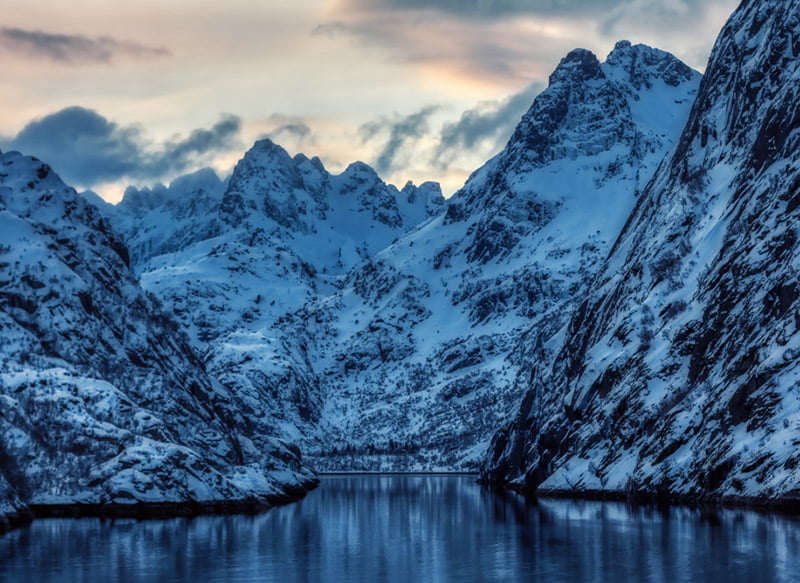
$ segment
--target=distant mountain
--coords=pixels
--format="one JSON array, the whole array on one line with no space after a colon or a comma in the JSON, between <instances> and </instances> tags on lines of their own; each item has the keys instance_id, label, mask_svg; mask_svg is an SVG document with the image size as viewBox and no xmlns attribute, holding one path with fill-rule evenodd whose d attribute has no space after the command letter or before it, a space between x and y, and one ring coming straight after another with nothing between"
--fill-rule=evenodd
<instances>
[{"instance_id":1,"label":"distant mountain","mask_svg":"<svg viewBox=\"0 0 800 583\"><path fill-rule=\"evenodd\" d=\"M133 187L127 188L122 201L116 206L104 205L100 208L109 215L113 225L124 238L130 254L132 266L137 273L141 270L141 266L153 257L181 250L194 242L216 236L222 231L218 220L208 220L217 216L225 184L212 169L207 168L174 180L169 186L157 185L152 188L137 189Z\"/></svg>"},{"instance_id":2,"label":"distant mountain","mask_svg":"<svg viewBox=\"0 0 800 583\"><path fill-rule=\"evenodd\" d=\"M517 418L495 437L483 477L526 491L567 491L573 493L770 500L795 504L800 494L797 379L800 374L800 335L797 228L800 212L797 98L800 93L800 47L795 34L800 23L800 5L787 0L744 1L723 30L715 46L699 94L677 148L661 166L641 196L611 254L564 331L550 342L549 358L538 363Z\"/></svg>"},{"instance_id":3,"label":"distant mountain","mask_svg":"<svg viewBox=\"0 0 800 583\"><path fill-rule=\"evenodd\" d=\"M225 185L207 174L187 177L150 192L131 189L113 212L115 225L126 235L144 288L153 293L178 317L196 349L202 353L208 372L225 386L255 432L281 435L303 444L316 437L322 406L316 358L294 333L284 333L281 321L307 304L340 289L349 270L443 208L444 200L437 184L427 183L417 187L409 183L401 190L384 183L370 167L362 163L352 164L340 175L330 175L317 158L293 157L266 139L246 153Z\"/></svg>"},{"instance_id":4,"label":"distant mountain","mask_svg":"<svg viewBox=\"0 0 800 583\"><path fill-rule=\"evenodd\" d=\"M295 448L267 435L248 433L248 420L230 406L231 398L220 384L209 376L174 319L148 294L142 290L130 268L127 248L98 209L62 182L49 167L37 160L11 152L0 155L0 470L0 500L3 514L20 500L30 505L177 503L227 504L234 502L268 503L293 497L314 485L314 474L301 464Z\"/></svg>"}]
</instances>

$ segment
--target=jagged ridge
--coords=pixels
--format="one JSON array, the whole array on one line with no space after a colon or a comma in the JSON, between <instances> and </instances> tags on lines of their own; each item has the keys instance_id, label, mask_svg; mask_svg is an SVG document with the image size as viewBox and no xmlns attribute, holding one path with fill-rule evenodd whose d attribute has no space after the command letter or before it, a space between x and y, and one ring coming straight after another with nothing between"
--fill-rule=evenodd
<instances>
[{"instance_id":1,"label":"jagged ridge","mask_svg":"<svg viewBox=\"0 0 800 583\"><path fill-rule=\"evenodd\" d=\"M154 233L141 240L141 248L157 249L147 241L158 238L184 241L178 249L159 248L166 253L141 259L142 285L159 296L184 324L194 345L202 351L210 373L222 382L258 431L281 434L295 441L315 439L322 406L315 356L295 333L282 332L284 319L308 303L341 287L347 271L441 209L444 202L437 184L427 183L417 187L409 183L401 190L384 183L368 165L354 162L341 175L330 175L317 158L293 157L269 140L262 140L246 153L222 191L204 195L217 201L173 219L181 211L180 201L196 195L170 196L168 201L147 212L142 220L175 225L173 234ZM133 233L137 230L124 207L117 220L124 232ZM207 234L190 241L189 232Z\"/></svg>"}]
</instances>

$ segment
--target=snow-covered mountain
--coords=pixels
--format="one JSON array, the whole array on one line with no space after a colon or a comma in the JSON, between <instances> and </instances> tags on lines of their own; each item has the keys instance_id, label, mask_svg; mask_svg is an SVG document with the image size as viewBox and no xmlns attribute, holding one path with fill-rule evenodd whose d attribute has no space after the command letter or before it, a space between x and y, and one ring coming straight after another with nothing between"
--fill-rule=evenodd
<instances>
[{"instance_id":1,"label":"snow-covered mountain","mask_svg":"<svg viewBox=\"0 0 800 583\"><path fill-rule=\"evenodd\" d=\"M320 469L475 470L494 431L505 421L522 396L519 377L524 374L530 355L519 351L520 340L559 327L605 257L646 182L667 151L674 146L695 95L700 76L671 55L645 46L620 42L603 64L589 51L577 50L565 57L550 78L549 87L534 102L503 151L473 175L462 190L449 200L445 211L351 271L343 290L310 305L294 316L300 336L304 330L322 386L321 444L308 443L305 450L313 466Z\"/></svg>"},{"instance_id":2,"label":"snow-covered mountain","mask_svg":"<svg viewBox=\"0 0 800 583\"><path fill-rule=\"evenodd\" d=\"M332 176L317 158L293 157L267 139L256 143L225 182L208 169L152 189L129 189L121 204L98 211L37 161L12 152L0 157L0 518L24 520L27 504L251 501L293 496L314 483L292 442L300 445L310 465L321 470L460 470L476 468L493 434L482 477L526 492L543 491L609 495L759 498L795 502L800 498L800 403L795 391L800 373L798 214L800 210L800 122L797 117L800 4L787 0L745 0L723 30L703 79L669 53L621 41L602 63L590 52L576 49L563 59L501 153L473 174L462 190L446 203L435 184L389 186L362 162Z\"/></svg>"},{"instance_id":3,"label":"snow-covered mountain","mask_svg":"<svg viewBox=\"0 0 800 583\"><path fill-rule=\"evenodd\" d=\"M167 503L199 503L268 502L293 496L314 485L314 475L301 464L295 448L266 434L249 432L249 421L232 405L231 396L207 373L175 321L139 285L130 267L127 249L98 209L66 185L43 163L15 152L0 154L0 475L0 504L17 508L19 499L29 505ZM6 478L15 494L6 496Z\"/></svg>"},{"instance_id":4,"label":"snow-covered mountain","mask_svg":"<svg viewBox=\"0 0 800 583\"><path fill-rule=\"evenodd\" d=\"M348 270L442 209L444 202L439 186L428 182L418 187L408 184L401 190L384 183L372 169L363 163L352 164L341 175L330 175L317 158L293 157L267 139L256 143L237 165L227 184L194 175L152 191L130 190L112 214L115 224L128 238L144 288L156 295L179 319L212 376L221 381L256 432L282 435L301 444L316 438L322 405L316 365L302 338L283 331L282 320L307 304L340 288Z\"/></svg>"},{"instance_id":5,"label":"snow-covered mountain","mask_svg":"<svg viewBox=\"0 0 800 583\"><path fill-rule=\"evenodd\" d=\"M796 112L800 88L800 3L786 0L745 0L725 26L715 47L690 118L678 146L645 189L601 273L565 329L550 341L550 357L534 370L524 402L515 420L496 436L484 469L484 477L530 492L537 490L700 497L763 498L796 503L800 490L800 457L797 452L800 411L797 390L800 373L800 320L798 313L800 251L797 226L800 218L800 120Z\"/></svg>"},{"instance_id":6,"label":"snow-covered mountain","mask_svg":"<svg viewBox=\"0 0 800 583\"><path fill-rule=\"evenodd\" d=\"M677 139L695 95L700 75L666 52L621 41L603 64L587 50L570 52L552 75L549 87L535 102L503 152L480 169L446 206L435 184L398 189L384 184L369 166L354 163L340 176L331 176L317 159L291 156L269 141L258 142L238 165L228 183L189 189L178 185L146 191L130 190L112 216L127 238L143 285L179 317L211 374L224 384L243 411L261 431L276 432L300 443L311 464L318 469L475 469L492 433L504 422L523 394L518 380L531 356L518 349L521 337L558 327L598 268L652 172Z\"/></svg>"}]
</instances>

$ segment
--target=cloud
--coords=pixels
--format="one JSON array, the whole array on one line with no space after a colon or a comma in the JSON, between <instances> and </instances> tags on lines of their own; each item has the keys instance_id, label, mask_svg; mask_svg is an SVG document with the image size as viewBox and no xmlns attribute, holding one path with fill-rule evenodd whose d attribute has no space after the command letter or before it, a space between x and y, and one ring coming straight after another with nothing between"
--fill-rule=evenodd
<instances>
[{"instance_id":1,"label":"cloud","mask_svg":"<svg viewBox=\"0 0 800 583\"><path fill-rule=\"evenodd\" d=\"M29 123L5 146L37 156L51 165L67 183L87 187L124 178L156 180L183 172L216 154L240 147L237 140L241 127L241 120L234 116L225 116L209 129L196 129L184 138L177 137L154 148L137 125L123 126L110 121L93 110L74 105Z\"/></svg>"},{"instance_id":2,"label":"cloud","mask_svg":"<svg viewBox=\"0 0 800 583\"><path fill-rule=\"evenodd\" d=\"M441 168L446 168L466 151L473 151L484 146L491 151L496 151L508 140L523 114L527 111L534 99L545 87L539 83L533 83L518 93L502 101L486 102L478 104L475 108L464 111L458 121L446 123L442 129L439 143L434 154L434 164Z\"/></svg>"},{"instance_id":3,"label":"cloud","mask_svg":"<svg viewBox=\"0 0 800 583\"><path fill-rule=\"evenodd\" d=\"M508 12L509 18L499 18L503 10L492 3L476 2L472 3L499 17L480 17L470 9L456 9L457 2L438 1L433 3L393 0L343 0L329 22L318 26L312 34L331 40L348 39L370 49L368 54L412 67L440 83L444 80L456 83L463 82L507 90L546 76L561 56L584 40L581 30L595 25L588 12L572 19L559 19L554 15L536 18L529 11L519 14Z\"/></svg>"},{"instance_id":4,"label":"cloud","mask_svg":"<svg viewBox=\"0 0 800 583\"><path fill-rule=\"evenodd\" d=\"M383 118L361 125L360 132L363 143L370 141L382 134L386 134L387 138L380 150L374 162L375 170L381 174L387 174L405 168L410 161L406 148L429 133L429 117L438 110L439 106L431 105L407 116L396 116L392 118Z\"/></svg>"},{"instance_id":5,"label":"cloud","mask_svg":"<svg viewBox=\"0 0 800 583\"><path fill-rule=\"evenodd\" d=\"M336 21L334 22L324 23L317 26L312 30L312 36L327 36L334 37L341 34L347 34L351 32L350 27L345 23L341 21Z\"/></svg>"},{"instance_id":6,"label":"cloud","mask_svg":"<svg viewBox=\"0 0 800 583\"><path fill-rule=\"evenodd\" d=\"M132 126L123 128L90 110L78 107L70 107L27 124L11 142L10 147L39 157L54 166L66 181L90 185L133 173L142 156L141 148L142 138L139 128Z\"/></svg>"},{"instance_id":7,"label":"cloud","mask_svg":"<svg viewBox=\"0 0 800 583\"><path fill-rule=\"evenodd\" d=\"M302 152L312 145L317 145L314 133L311 128L302 117L293 116L277 113L269 116L263 123L265 127L265 131L259 135L258 139L267 138L287 149L289 151Z\"/></svg>"},{"instance_id":8,"label":"cloud","mask_svg":"<svg viewBox=\"0 0 800 583\"><path fill-rule=\"evenodd\" d=\"M163 150L160 154L151 155L149 170L151 174L166 174L172 172L185 170L195 159L210 153L228 150L237 145L236 138L241 130L241 118L231 115L224 115L221 120L208 129L194 129L188 137L167 142Z\"/></svg>"},{"instance_id":9,"label":"cloud","mask_svg":"<svg viewBox=\"0 0 800 583\"><path fill-rule=\"evenodd\" d=\"M471 109L464 111L458 120L447 122L438 131L431 129L431 117L443 108L435 105L429 105L409 115L403 116L383 117L362 125L358 130L363 143L375 141L381 145L371 163L381 175L390 175L408 168L424 159L430 166L440 172L455 166L480 164L503 147L538 93L545 87L541 84L534 83L503 100L481 102Z\"/></svg>"},{"instance_id":10,"label":"cloud","mask_svg":"<svg viewBox=\"0 0 800 583\"><path fill-rule=\"evenodd\" d=\"M620 29L633 28L639 30L658 26L671 28L680 23L688 23L690 18L697 18L704 7L709 4L713 4L713 0L707 0L702 3L696 0L628 0L624 5L608 12L600 21L600 30L603 34L610 35L617 33Z\"/></svg>"},{"instance_id":11,"label":"cloud","mask_svg":"<svg viewBox=\"0 0 800 583\"><path fill-rule=\"evenodd\" d=\"M571 15L577 12L590 13L595 14L626 3L626 0L431 0L355 0L353 3L364 8L368 7L403 10L428 10L433 9L453 15L468 18L494 19L522 15Z\"/></svg>"},{"instance_id":12,"label":"cloud","mask_svg":"<svg viewBox=\"0 0 800 583\"><path fill-rule=\"evenodd\" d=\"M303 118L281 114L273 114L267 119L267 123L274 127L262 136L279 143L281 138L287 138L292 139L298 142L303 142L312 139L312 131Z\"/></svg>"},{"instance_id":13,"label":"cloud","mask_svg":"<svg viewBox=\"0 0 800 583\"><path fill-rule=\"evenodd\" d=\"M339 0L329 22L318 26L313 34L330 38L350 38L365 46L381 49L376 54L393 61L432 71L436 79L455 79L492 85L506 90L537 79L544 80L563 55L577 47L587 48L600 54L620 39L643 41L685 58L693 66L702 66L724 17L735 7L737 0Z\"/></svg>"},{"instance_id":14,"label":"cloud","mask_svg":"<svg viewBox=\"0 0 800 583\"><path fill-rule=\"evenodd\" d=\"M171 55L169 50L163 47L150 47L132 41L120 40L109 37L90 37L75 34L71 35L7 27L1 27L0 32L0 48L29 57L45 59L59 63L76 65L87 64L108 63L118 56L146 59L163 57Z\"/></svg>"},{"instance_id":15,"label":"cloud","mask_svg":"<svg viewBox=\"0 0 800 583\"><path fill-rule=\"evenodd\" d=\"M287 135L302 140L309 138L311 136L312 132L309 126L304 123L290 123L279 126L267 135L271 139L276 138L282 135Z\"/></svg>"}]
</instances>

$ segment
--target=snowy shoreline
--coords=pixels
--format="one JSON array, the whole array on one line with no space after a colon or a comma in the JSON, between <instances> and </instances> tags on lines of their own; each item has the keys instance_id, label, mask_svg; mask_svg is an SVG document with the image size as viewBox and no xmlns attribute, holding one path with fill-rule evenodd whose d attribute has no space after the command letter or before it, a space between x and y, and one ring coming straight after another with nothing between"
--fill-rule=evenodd
<instances>
[{"instance_id":1,"label":"snowy shoreline","mask_svg":"<svg viewBox=\"0 0 800 583\"><path fill-rule=\"evenodd\" d=\"M649 506L661 508L674 508L683 507L703 509L737 509L750 510L773 514L800 515L800 498L701 494L697 495L637 490L630 491L539 489L534 492L527 492L524 488L513 485L496 485L498 490L513 492L529 500L544 499L559 499L607 502L621 502L636 506ZM492 486L491 482L479 480L480 483Z\"/></svg>"},{"instance_id":2,"label":"snowy shoreline","mask_svg":"<svg viewBox=\"0 0 800 583\"><path fill-rule=\"evenodd\" d=\"M259 499L170 502L140 502L128 504L114 503L88 503L27 505L27 511L18 511L12 514L0 515L0 535L16 528L26 526L36 519L59 518L88 518L92 517L107 518L164 519L205 515L252 514L263 512L275 507L289 504L303 499L307 494L318 486L318 480L311 480L292 487L287 487L284 493L272 495Z\"/></svg>"}]
</instances>

